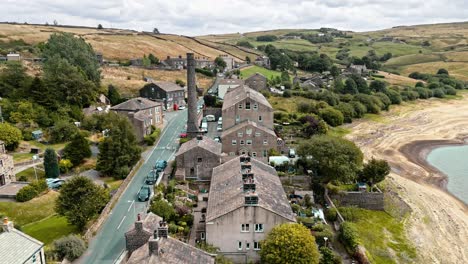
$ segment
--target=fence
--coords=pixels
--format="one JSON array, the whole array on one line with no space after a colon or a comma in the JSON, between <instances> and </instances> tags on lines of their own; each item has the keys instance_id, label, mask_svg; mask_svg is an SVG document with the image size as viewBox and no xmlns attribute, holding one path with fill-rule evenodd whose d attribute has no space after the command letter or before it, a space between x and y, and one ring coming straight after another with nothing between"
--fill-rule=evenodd
<instances>
[{"instance_id":1,"label":"fence","mask_svg":"<svg viewBox=\"0 0 468 264\"><path fill-rule=\"evenodd\" d=\"M328 190L326 187L325 190L324 196L327 203L332 207L336 209L337 213L337 218L338 222L340 225L344 222L345 222L344 218L342 216L339 212L338 208L336 208L336 207L332 200L329 196L328 194Z\"/></svg>"}]
</instances>

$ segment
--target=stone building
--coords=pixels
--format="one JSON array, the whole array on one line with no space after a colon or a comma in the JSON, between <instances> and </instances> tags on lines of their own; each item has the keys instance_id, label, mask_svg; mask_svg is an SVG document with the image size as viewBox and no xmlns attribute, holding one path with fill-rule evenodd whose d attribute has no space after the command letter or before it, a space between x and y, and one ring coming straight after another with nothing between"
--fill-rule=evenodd
<instances>
[{"instance_id":1,"label":"stone building","mask_svg":"<svg viewBox=\"0 0 468 264\"><path fill-rule=\"evenodd\" d=\"M154 101L158 101L162 102L165 109L169 111L173 109L178 109L178 107L186 105L185 100L185 92L184 88L174 83L161 81L156 81L146 84L139 92L140 96Z\"/></svg>"},{"instance_id":2,"label":"stone building","mask_svg":"<svg viewBox=\"0 0 468 264\"><path fill-rule=\"evenodd\" d=\"M20 231L14 228L13 223L6 218L3 218L2 229L0 232L0 263L9 264L31 264L38 263L42 264L46 263L45 261L44 248L44 243L43 243Z\"/></svg>"},{"instance_id":3,"label":"stone building","mask_svg":"<svg viewBox=\"0 0 468 264\"><path fill-rule=\"evenodd\" d=\"M0 140L0 186L6 185L12 182L16 181L14 170L13 156L7 155L4 142Z\"/></svg>"},{"instance_id":4,"label":"stone building","mask_svg":"<svg viewBox=\"0 0 468 264\"><path fill-rule=\"evenodd\" d=\"M254 64L255 64L262 67L269 68L270 68L270 61L269 57L265 56L258 56L254 62Z\"/></svg>"},{"instance_id":5,"label":"stone building","mask_svg":"<svg viewBox=\"0 0 468 264\"><path fill-rule=\"evenodd\" d=\"M273 118L273 108L265 97L260 93L244 85L240 86L232 89L225 95L222 109L223 123L223 129L228 129L235 125L245 121L252 121L258 123L259 126L263 126L272 130L274 121Z\"/></svg>"},{"instance_id":6,"label":"stone building","mask_svg":"<svg viewBox=\"0 0 468 264\"><path fill-rule=\"evenodd\" d=\"M242 156L231 160L219 166L214 169L209 194L206 218L206 242L220 248L220 253L230 258L236 263L245 263L259 261L260 241L264 240L271 229L280 224L285 223L295 222L295 216L287 199L280 180L274 168L250 157Z\"/></svg>"},{"instance_id":7,"label":"stone building","mask_svg":"<svg viewBox=\"0 0 468 264\"><path fill-rule=\"evenodd\" d=\"M152 126L158 127L162 127L163 123L163 113L162 104L157 102L156 102L140 97L134 98L109 108L113 111L128 117L133 125L137 140L142 141L146 135L152 134L151 133Z\"/></svg>"},{"instance_id":8,"label":"stone building","mask_svg":"<svg viewBox=\"0 0 468 264\"><path fill-rule=\"evenodd\" d=\"M244 83L251 88L257 91L267 90L267 79L263 74L259 73L255 73L255 74L251 76L244 80Z\"/></svg>"},{"instance_id":9,"label":"stone building","mask_svg":"<svg viewBox=\"0 0 468 264\"><path fill-rule=\"evenodd\" d=\"M187 65L187 59L182 57L180 54L178 57L173 58L169 56L167 56L166 60L163 61L164 63L165 64L172 69L176 69L179 70L184 69Z\"/></svg>"},{"instance_id":10,"label":"stone building","mask_svg":"<svg viewBox=\"0 0 468 264\"><path fill-rule=\"evenodd\" d=\"M223 79L219 81L217 89L217 94L219 98L224 99L225 94L231 89L239 86L244 84L244 81L240 79Z\"/></svg>"},{"instance_id":11,"label":"stone building","mask_svg":"<svg viewBox=\"0 0 468 264\"><path fill-rule=\"evenodd\" d=\"M255 122L246 120L222 132L221 138L222 144L222 152L230 156L243 155L248 155L256 158L266 163L268 162L268 153L270 149L278 150L278 139L274 131Z\"/></svg>"},{"instance_id":12,"label":"stone building","mask_svg":"<svg viewBox=\"0 0 468 264\"><path fill-rule=\"evenodd\" d=\"M181 145L176 155L177 170L175 176L179 180L192 179L206 181L211 180L213 169L221 164L221 144L207 137L199 136Z\"/></svg>"},{"instance_id":13,"label":"stone building","mask_svg":"<svg viewBox=\"0 0 468 264\"><path fill-rule=\"evenodd\" d=\"M181 263L188 264L214 264L215 260L213 255L195 247L189 245L169 236L168 224L163 221L162 218L150 212L143 221L138 217L134 228L125 234L126 246L126 256L119 264L177 264Z\"/></svg>"},{"instance_id":14,"label":"stone building","mask_svg":"<svg viewBox=\"0 0 468 264\"><path fill-rule=\"evenodd\" d=\"M226 54L223 54L219 56L226 62L226 68L225 68L226 70L230 70L234 69L235 65L235 63L234 58Z\"/></svg>"},{"instance_id":15,"label":"stone building","mask_svg":"<svg viewBox=\"0 0 468 264\"><path fill-rule=\"evenodd\" d=\"M196 56L195 61L196 68L213 68L215 64L214 65L214 60L210 60L210 58L206 57L197 57Z\"/></svg>"}]
</instances>

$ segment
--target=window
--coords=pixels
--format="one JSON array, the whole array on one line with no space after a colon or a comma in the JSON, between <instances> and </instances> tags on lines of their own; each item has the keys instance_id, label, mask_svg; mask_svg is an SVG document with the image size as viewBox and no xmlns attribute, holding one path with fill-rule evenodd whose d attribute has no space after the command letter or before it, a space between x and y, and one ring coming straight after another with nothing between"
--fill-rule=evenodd
<instances>
[{"instance_id":1,"label":"window","mask_svg":"<svg viewBox=\"0 0 468 264\"><path fill-rule=\"evenodd\" d=\"M263 145L268 145L268 140L266 139L263 140Z\"/></svg>"},{"instance_id":2,"label":"window","mask_svg":"<svg viewBox=\"0 0 468 264\"><path fill-rule=\"evenodd\" d=\"M232 140L232 145L236 145L237 144L237 140Z\"/></svg>"},{"instance_id":3,"label":"window","mask_svg":"<svg viewBox=\"0 0 468 264\"><path fill-rule=\"evenodd\" d=\"M238 104L238 109L243 109L243 104L241 103Z\"/></svg>"},{"instance_id":4,"label":"window","mask_svg":"<svg viewBox=\"0 0 468 264\"><path fill-rule=\"evenodd\" d=\"M242 250L242 242L240 241L238 241L238 250Z\"/></svg>"},{"instance_id":5,"label":"window","mask_svg":"<svg viewBox=\"0 0 468 264\"><path fill-rule=\"evenodd\" d=\"M152 115L152 109L150 107L149 112L149 114Z\"/></svg>"},{"instance_id":6,"label":"window","mask_svg":"<svg viewBox=\"0 0 468 264\"><path fill-rule=\"evenodd\" d=\"M261 249L260 246L260 242L254 241L254 250L260 250Z\"/></svg>"},{"instance_id":7,"label":"window","mask_svg":"<svg viewBox=\"0 0 468 264\"><path fill-rule=\"evenodd\" d=\"M267 150L263 150L263 157L267 157Z\"/></svg>"},{"instance_id":8,"label":"window","mask_svg":"<svg viewBox=\"0 0 468 264\"><path fill-rule=\"evenodd\" d=\"M246 133L247 135L251 135L252 133L252 129L246 129Z\"/></svg>"},{"instance_id":9,"label":"window","mask_svg":"<svg viewBox=\"0 0 468 264\"><path fill-rule=\"evenodd\" d=\"M260 132L256 132L255 135L256 137L260 137L261 135L261 133Z\"/></svg>"},{"instance_id":10,"label":"window","mask_svg":"<svg viewBox=\"0 0 468 264\"><path fill-rule=\"evenodd\" d=\"M246 140L246 145L252 145L252 140Z\"/></svg>"},{"instance_id":11,"label":"window","mask_svg":"<svg viewBox=\"0 0 468 264\"><path fill-rule=\"evenodd\" d=\"M205 232L201 232L200 235L201 240L205 240Z\"/></svg>"},{"instance_id":12,"label":"window","mask_svg":"<svg viewBox=\"0 0 468 264\"><path fill-rule=\"evenodd\" d=\"M264 232L264 229L263 224L255 224L255 232Z\"/></svg>"},{"instance_id":13,"label":"window","mask_svg":"<svg viewBox=\"0 0 468 264\"><path fill-rule=\"evenodd\" d=\"M195 171L196 170L192 167L191 169L190 167L190 175L194 175Z\"/></svg>"},{"instance_id":14,"label":"window","mask_svg":"<svg viewBox=\"0 0 468 264\"><path fill-rule=\"evenodd\" d=\"M260 122L264 121L263 120L262 116L258 116L258 121Z\"/></svg>"},{"instance_id":15,"label":"window","mask_svg":"<svg viewBox=\"0 0 468 264\"><path fill-rule=\"evenodd\" d=\"M235 152L229 152L229 156L235 156Z\"/></svg>"},{"instance_id":16,"label":"window","mask_svg":"<svg viewBox=\"0 0 468 264\"><path fill-rule=\"evenodd\" d=\"M252 157L257 157L257 153L256 152L252 152Z\"/></svg>"},{"instance_id":17,"label":"window","mask_svg":"<svg viewBox=\"0 0 468 264\"><path fill-rule=\"evenodd\" d=\"M240 140L240 145L244 145L244 140Z\"/></svg>"},{"instance_id":18,"label":"window","mask_svg":"<svg viewBox=\"0 0 468 264\"><path fill-rule=\"evenodd\" d=\"M246 110L250 110L251 106L250 107L250 102L246 102L245 108Z\"/></svg>"},{"instance_id":19,"label":"window","mask_svg":"<svg viewBox=\"0 0 468 264\"><path fill-rule=\"evenodd\" d=\"M238 132L238 137L243 137L243 132Z\"/></svg>"},{"instance_id":20,"label":"window","mask_svg":"<svg viewBox=\"0 0 468 264\"><path fill-rule=\"evenodd\" d=\"M241 232L249 232L250 231L249 224L241 224Z\"/></svg>"},{"instance_id":21,"label":"window","mask_svg":"<svg viewBox=\"0 0 468 264\"><path fill-rule=\"evenodd\" d=\"M198 157L200 158L197 158L198 163L201 163L202 162L202 158Z\"/></svg>"},{"instance_id":22,"label":"window","mask_svg":"<svg viewBox=\"0 0 468 264\"><path fill-rule=\"evenodd\" d=\"M239 123L240 121L240 115L236 115L236 123Z\"/></svg>"},{"instance_id":23,"label":"window","mask_svg":"<svg viewBox=\"0 0 468 264\"><path fill-rule=\"evenodd\" d=\"M258 105L255 103L253 106L254 111L255 110L258 110Z\"/></svg>"},{"instance_id":24,"label":"window","mask_svg":"<svg viewBox=\"0 0 468 264\"><path fill-rule=\"evenodd\" d=\"M246 250L249 250L250 248L250 243L246 242Z\"/></svg>"},{"instance_id":25,"label":"window","mask_svg":"<svg viewBox=\"0 0 468 264\"><path fill-rule=\"evenodd\" d=\"M245 155L246 153L245 149L244 151L243 149L241 152L241 155Z\"/></svg>"}]
</instances>

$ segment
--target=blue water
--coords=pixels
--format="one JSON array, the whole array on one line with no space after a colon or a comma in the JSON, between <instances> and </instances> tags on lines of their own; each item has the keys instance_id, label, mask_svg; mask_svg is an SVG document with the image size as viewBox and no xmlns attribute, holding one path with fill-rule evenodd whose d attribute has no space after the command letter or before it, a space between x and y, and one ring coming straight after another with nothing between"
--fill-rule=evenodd
<instances>
[{"instance_id":1,"label":"blue water","mask_svg":"<svg viewBox=\"0 0 468 264\"><path fill-rule=\"evenodd\" d=\"M468 204L468 145L461 146L449 146L437 148L431 151L426 160L432 165L448 176L448 182L447 189L453 194L463 201Z\"/></svg>"}]
</instances>

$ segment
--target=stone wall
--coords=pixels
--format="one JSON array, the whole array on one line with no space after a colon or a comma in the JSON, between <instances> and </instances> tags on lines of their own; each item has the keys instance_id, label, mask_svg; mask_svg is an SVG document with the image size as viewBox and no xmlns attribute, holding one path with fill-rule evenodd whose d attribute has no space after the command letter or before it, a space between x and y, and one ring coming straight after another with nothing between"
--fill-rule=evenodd
<instances>
[{"instance_id":1,"label":"stone wall","mask_svg":"<svg viewBox=\"0 0 468 264\"><path fill-rule=\"evenodd\" d=\"M330 195L332 200L336 201L336 206L355 206L366 209L373 210L377 210L384 211L384 193L378 193L372 192L374 193L362 192L344 192L342 193Z\"/></svg>"},{"instance_id":2,"label":"stone wall","mask_svg":"<svg viewBox=\"0 0 468 264\"><path fill-rule=\"evenodd\" d=\"M5 182L5 184L16 181L14 170L14 168L13 157L9 155L5 154L0 154L0 175L3 175Z\"/></svg>"},{"instance_id":3,"label":"stone wall","mask_svg":"<svg viewBox=\"0 0 468 264\"><path fill-rule=\"evenodd\" d=\"M216 119L216 122L222 115L222 109L218 107L219 108L212 107L208 107L203 110L204 114L204 116L210 115L214 115Z\"/></svg>"}]
</instances>

